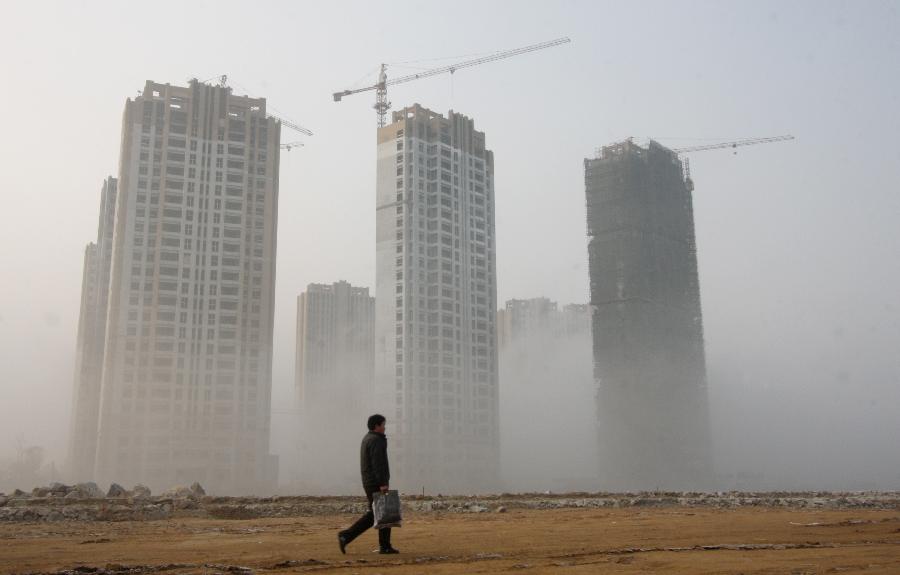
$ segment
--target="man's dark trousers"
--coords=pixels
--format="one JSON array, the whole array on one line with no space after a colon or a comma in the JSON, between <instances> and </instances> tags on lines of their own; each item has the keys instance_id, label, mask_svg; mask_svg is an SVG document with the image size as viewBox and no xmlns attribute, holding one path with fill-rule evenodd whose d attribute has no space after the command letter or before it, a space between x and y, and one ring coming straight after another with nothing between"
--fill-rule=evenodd
<instances>
[{"instance_id":1,"label":"man's dark trousers","mask_svg":"<svg viewBox=\"0 0 900 575\"><path fill-rule=\"evenodd\" d=\"M349 528L341 533L347 544L348 544L368 529L374 525L374 514L372 509L373 495L381 490L376 487L373 488L367 487L365 489L369 507L367 513L362 516ZM379 529L379 545L380 549L387 549L391 548L391 528Z\"/></svg>"}]
</instances>

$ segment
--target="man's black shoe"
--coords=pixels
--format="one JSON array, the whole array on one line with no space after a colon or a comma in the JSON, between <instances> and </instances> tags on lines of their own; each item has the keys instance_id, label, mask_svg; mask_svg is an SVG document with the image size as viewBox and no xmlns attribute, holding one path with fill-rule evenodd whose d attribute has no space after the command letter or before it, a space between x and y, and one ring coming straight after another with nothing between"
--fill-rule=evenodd
<instances>
[{"instance_id":1,"label":"man's black shoe","mask_svg":"<svg viewBox=\"0 0 900 575\"><path fill-rule=\"evenodd\" d=\"M338 539L339 547L342 554L346 554L345 548L348 543L344 536L340 533L337 535Z\"/></svg>"},{"instance_id":2,"label":"man's black shoe","mask_svg":"<svg viewBox=\"0 0 900 575\"><path fill-rule=\"evenodd\" d=\"M382 548L379 550L379 554L398 554L399 552L398 550L392 547L388 547L390 548Z\"/></svg>"}]
</instances>

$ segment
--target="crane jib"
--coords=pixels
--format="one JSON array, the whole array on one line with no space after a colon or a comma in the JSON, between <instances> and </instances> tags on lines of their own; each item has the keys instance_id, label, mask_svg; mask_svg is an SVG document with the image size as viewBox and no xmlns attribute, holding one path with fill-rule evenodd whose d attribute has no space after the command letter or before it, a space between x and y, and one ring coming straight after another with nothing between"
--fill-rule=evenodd
<instances>
[{"instance_id":1,"label":"crane jib","mask_svg":"<svg viewBox=\"0 0 900 575\"><path fill-rule=\"evenodd\" d=\"M379 128L384 126L387 111L390 107L390 103L387 99L387 86L413 81L445 73L454 74L457 70L511 57L571 42L570 38L562 37L550 41L496 53L478 58L453 64L446 66L391 79L387 78L386 69L387 65L382 63L377 84L357 89L351 89L333 93L334 102L340 102L344 96L372 90L376 90L376 102L375 107L378 117Z\"/></svg>"}]
</instances>

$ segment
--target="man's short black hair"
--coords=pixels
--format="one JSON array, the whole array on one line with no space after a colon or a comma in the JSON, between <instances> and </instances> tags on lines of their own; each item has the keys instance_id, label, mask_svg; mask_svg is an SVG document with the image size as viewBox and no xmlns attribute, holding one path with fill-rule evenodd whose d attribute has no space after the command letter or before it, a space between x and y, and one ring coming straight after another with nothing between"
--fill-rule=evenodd
<instances>
[{"instance_id":1,"label":"man's short black hair","mask_svg":"<svg viewBox=\"0 0 900 575\"><path fill-rule=\"evenodd\" d=\"M368 419L367 424L368 430L372 431L378 426L385 422L386 418L382 415L378 414L372 414Z\"/></svg>"}]
</instances>

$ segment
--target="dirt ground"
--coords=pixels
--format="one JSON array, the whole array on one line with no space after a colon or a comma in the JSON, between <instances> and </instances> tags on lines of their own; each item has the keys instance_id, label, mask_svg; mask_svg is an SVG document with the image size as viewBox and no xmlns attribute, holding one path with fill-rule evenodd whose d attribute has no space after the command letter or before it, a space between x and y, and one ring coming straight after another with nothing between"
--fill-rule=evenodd
<instances>
[{"instance_id":1,"label":"dirt ground","mask_svg":"<svg viewBox=\"0 0 900 575\"><path fill-rule=\"evenodd\" d=\"M366 532L342 556L336 543L336 532L356 519L350 515L242 520L186 518L161 521L21 523L0 524L0 573L244 573L338 573L346 575L515 573L608 574L678 573L689 574L814 574L837 573L900 574L900 510L838 510L808 511L765 508L714 509L670 508L511 510L505 513L409 513L402 528L395 530L393 540L401 555L383 556L374 553L376 533Z\"/></svg>"}]
</instances>

